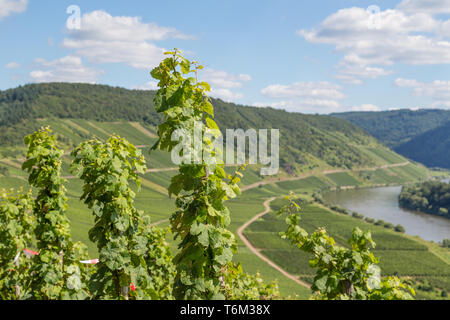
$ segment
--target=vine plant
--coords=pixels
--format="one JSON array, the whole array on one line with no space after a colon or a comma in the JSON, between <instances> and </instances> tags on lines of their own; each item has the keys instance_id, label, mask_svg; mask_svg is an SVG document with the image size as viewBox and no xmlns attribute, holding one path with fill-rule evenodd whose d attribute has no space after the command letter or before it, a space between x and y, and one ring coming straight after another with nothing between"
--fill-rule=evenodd
<instances>
[{"instance_id":1,"label":"vine plant","mask_svg":"<svg viewBox=\"0 0 450 320\"><path fill-rule=\"evenodd\" d=\"M84 142L72 152L74 159L71 168L84 182L83 191L81 198L93 211L95 219L95 225L89 232L89 239L96 243L100 255L97 269L90 282L90 288L94 298L115 299L171 299L170 283L173 279L174 268L171 263L170 251L164 241L164 234L160 232L154 227L150 228L149 220L143 216L143 212L134 207L135 192L132 188L130 182L134 182L140 188L140 180L139 175L146 172L146 164L140 150L126 140L117 136L112 136L105 143L98 140L92 140Z\"/></svg>"},{"instance_id":2,"label":"vine plant","mask_svg":"<svg viewBox=\"0 0 450 320\"><path fill-rule=\"evenodd\" d=\"M217 161L197 161L208 151L214 160L218 154L211 153L212 139L206 138L192 148L199 151L191 155L191 160L181 164L177 175L172 178L168 193L176 196L176 211L171 218L172 231L181 239L180 250L174 261L177 267L177 274L174 287L174 294L177 299L225 299L225 288L224 271L231 266L232 257L238 246L233 233L226 228L230 223L230 213L224 202L240 194L239 181L242 173L238 172L233 176L225 173L224 166ZM198 82L198 72L204 68L196 62L191 62L182 56L180 51L176 49L172 52L166 52L167 57L151 73L152 77L159 81L159 89L154 98L155 110L164 115L164 121L158 128L159 139L153 148L171 152L180 142L171 140L173 133L180 129L193 134L196 125L201 124L202 136L213 130L217 132L219 128L213 119L214 115L213 107L207 94L211 87L205 82Z\"/></svg>"},{"instance_id":3,"label":"vine plant","mask_svg":"<svg viewBox=\"0 0 450 320\"><path fill-rule=\"evenodd\" d=\"M381 269L377 266L378 260L370 250L375 247L370 231L362 232L359 228L355 228L349 243L352 248L345 248L337 245L332 237L327 234L326 230L321 228L310 235L299 226L301 208L297 202L297 197L292 193L284 198L289 202L278 211L277 215L287 214L286 221L288 229L280 234L282 238L288 240L300 249L313 255L310 266L318 269L311 288L315 299L357 299L380 300L408 300L413 298L414 290L409 286L403 283L396 277L388 277L381 280Z\"/></svg>"},{"instance_id":4,"label":"vine plant","mask_svg":"<svg viewBox=\"0 0 450 320\"><path fill-rule=\"evenodd\" d=\"M57 147L56 139L51 130L47 126L23 139L28 147L26 155L26 160L21 168L29 172L29 184L39 190L34 205L34 214L36 221L35 236L39 253L33 260L30 272L32 273L31 284L31 290L35 299L86 299L88 295L85 284L87 275L84 265L80 263L80 259L85 259L87 255L86 247L81 242L73 242L70 235L69 221L65 213L67 206L67 198L65 194L64 179L60 178L63 151Z\"/></svg>"},{"instance_id":5,"label":"vine plant","mask_svg":"<svg viewBox=\"0 0 450 320\"><path fill-rule=\"evenodd\" d=\"M0 190L0 298L4 300L25 299L29 297L29 286L30 276L29 269L32 261L26 257L23 252L31 242L32 238L34 222L33 209L33 200L30 192L23 194L21 189L15 196L13 191Z\"/></svg>"}]
</instances>

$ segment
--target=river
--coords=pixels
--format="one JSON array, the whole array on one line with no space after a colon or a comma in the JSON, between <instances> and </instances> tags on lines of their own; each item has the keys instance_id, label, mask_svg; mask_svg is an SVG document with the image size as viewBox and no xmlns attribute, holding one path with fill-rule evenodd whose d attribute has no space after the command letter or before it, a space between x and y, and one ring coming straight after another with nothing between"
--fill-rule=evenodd
<instances>
[{"instance_id":1,"label":"river","mask_svg":"<svg viewBox=\"0 0 450 320\"><path fill-rule=\"evenodd\" d=\"M370 217L378 220L380 219L395 225L400 224L405 228L407 234L415 236L419 236L423 239L438 242L444 239L450 239L450 219L444 218L438 216L405 210L400 208L398 204L398 198L402 187L383 187L379 188L374 188L347 190L329 192L324 195L324 200L330 203L336 204L349 210L358 212L366 217Z\"/></svg>"}]
</instances>

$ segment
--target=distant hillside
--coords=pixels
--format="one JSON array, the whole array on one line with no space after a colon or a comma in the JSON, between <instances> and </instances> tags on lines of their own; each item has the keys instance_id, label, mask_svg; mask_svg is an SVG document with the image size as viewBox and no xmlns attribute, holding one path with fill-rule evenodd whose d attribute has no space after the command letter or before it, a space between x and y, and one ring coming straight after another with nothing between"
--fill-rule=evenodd
<instances>
[{"instance_id":1,"label":"distant hillside","mask_svg":"<svg viewBox=\"0 0 450 320\"><path fill-rule=\"evenodd\" d=\"M432 167L450 168L450 110L420 110L416 111L408 110L394 110L396 111L374 112L353 112L333 114L333 116L348 120L360 127L388 146L392 148L398 153L408 158L426 165Z\"/></svg>"},{"instance_id":2,"label":"distant hillside","mask_svg":"<svg viewBox=\"0 0 450 320\"><path fill-rule=\"evenodd\" d=\"M450 121L445 124L445 125L415 137L408 142L397 147L396 151L407 157L422 163L430 167L441 167L450 169Z\"/></svg>"},{"instance_id":3,"label":"distant hillside","mask_svg":"<svg viewBox=\"0 0 450 320\"><path fill-rule=\"evenodd\" d=\"M366 131L389 147L394 148L403 144L411 140L411 139L428 131L440 127L450 120L450 111L444 110L427 110L423 109L415 111L406 109L402 110L398 110L379 112L356 112L336 113L331 115L348 120Z\"/></svg>"},{"instance_id":4,"label":"distant hillside","mask_svg":"<svg viewBox=\"0 0 450 320\"><path fill-rule=\"evenodd\" d=\"M213 103L216 111L216 119L221 128L275 128L280 129L281 156L281 165L288 173L311 170L317 167L333 167L350 168L405 161L404 159L389 151L361 129L345 120L323 115L306 115L273 109L241 106L215 99ZM131 90L100 85L56 83L34 84L0 92L0 153L10 154L12 147L23 146L22 137L45 123L42 119L80 119L104 122L125 121L138 122L148 128L155 128L160 122L160 116L156 114L153 105L153 99L155 92ZM83 138L83 128L75 128L73 132ZM65 141L73 140L68 132L64 137Z\"/></svg>"}]
</instances>

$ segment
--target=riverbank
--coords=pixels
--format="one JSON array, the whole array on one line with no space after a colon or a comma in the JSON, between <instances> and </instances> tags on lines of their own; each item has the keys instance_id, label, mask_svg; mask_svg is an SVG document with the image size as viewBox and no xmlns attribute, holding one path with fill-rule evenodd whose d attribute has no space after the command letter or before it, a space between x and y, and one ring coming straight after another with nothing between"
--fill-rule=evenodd
<instances>
[{"instance_id":1,"label":"riverbank","mask_svg":"<svg viewBox=\"0 0 450 320\"><path fill-rule=\"evenodd\" d=\"M446 238L450 238L450 220L445 218L429 214L411 211L400 208L398 201L398 197L402 187L399 186L395 187L391 186L389 187L370 188L334 191L326 192L323 196L325 202L340 206L350 211L355 212L376 220L382 220L396 225L401 224L405 229L406 233L412 236L418 236L425 240L439 242Z\"/></svg>"}]
</instances>

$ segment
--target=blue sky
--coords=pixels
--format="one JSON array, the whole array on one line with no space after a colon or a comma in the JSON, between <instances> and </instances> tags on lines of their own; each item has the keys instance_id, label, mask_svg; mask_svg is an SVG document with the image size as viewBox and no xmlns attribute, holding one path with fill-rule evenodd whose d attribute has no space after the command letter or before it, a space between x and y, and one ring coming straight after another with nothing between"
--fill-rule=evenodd
<instances>
[{"instance_id":1,"label":"blue sky","mask_svg":"<svg viewBox=\"0 0 450 320\"><path fill-rule=\"evenodd\" d=\"M57 81L98 83L137 89L154 89L155 85L148 73L160 60L164 49L179 48L191 59L199 60L206 68L202 78L211 83L213 88L212 95L224 100L248 105L267 106L305 113L324 113L357 110L385 110L399 108L450 108L450 0L346 1L342 0L294 1L283 0L273 1L235 0L223 1L100 1L0 0L0 37L2 44L0 55L0 91L28 83ZM72 15L67 13L67 7L76 5L80 10L79 29Z\"/></svg>"}]
</instances>

